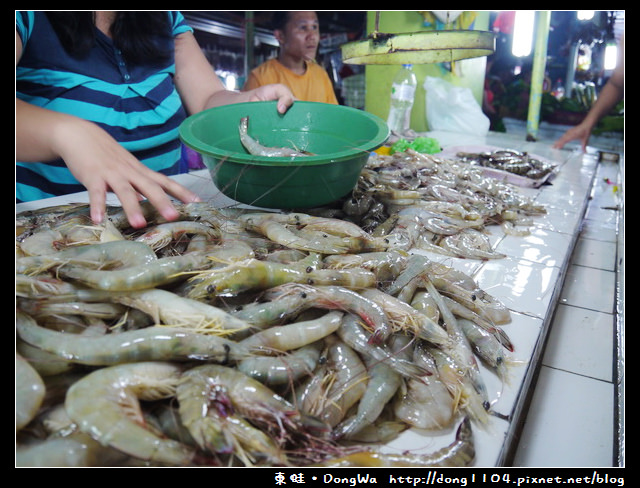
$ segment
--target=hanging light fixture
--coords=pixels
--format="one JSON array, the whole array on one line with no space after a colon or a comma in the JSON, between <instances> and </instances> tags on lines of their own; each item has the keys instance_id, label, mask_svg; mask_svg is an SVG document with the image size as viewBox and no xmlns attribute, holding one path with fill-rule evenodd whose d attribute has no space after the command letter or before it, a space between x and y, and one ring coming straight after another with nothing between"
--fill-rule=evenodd
<instances>
[{"instance_id":1,"label":"hanging light fixture","mask_svg":"<svg viewBox=\"0 0 640 488\"><path fill-rule=\"evenodd\" d=\"M512 43L512 54L517 57L525 57L530 55L532 50L533 35L535 20L535 11L524 11L518 10L515 14Z\"/></svg>"},{"instance_id":2,"label":"hanging light fixture","mask_svg":"<svg viewBox=\"0 0 640 488\"><path fill-rule=\"evenodd\" d=\"M618 55L617 52L618 48L615 42L608 42L605 48L604 59L604 70L612 70L616 68Z\"/></svg>"},{"instance_id":3,"label":"hanging light fixture","mask_svg":"<svg viewBox=\"0 0 640 488\"><path fill-rule=\"evenodd\" d=\"M584 21L591 20L594 16L595 11L591 10L578 10L577 13L577 19L580 20Z\"/></svg>"}]
</instances>

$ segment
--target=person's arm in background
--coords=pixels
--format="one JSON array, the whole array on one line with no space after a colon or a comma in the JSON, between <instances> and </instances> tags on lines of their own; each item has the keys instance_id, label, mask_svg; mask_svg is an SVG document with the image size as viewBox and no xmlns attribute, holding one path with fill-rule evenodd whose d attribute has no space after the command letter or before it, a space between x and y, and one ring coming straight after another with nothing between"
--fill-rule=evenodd
<instances>
[{"instance_id":1,"label":"person's arm in background","mask_svg":"<svg viewBox=\"0 0 640 488\"><path fill-rule=\"evenodd\" d=\"M580 140L583 152L585 150L593 129L602 118L607 115L624 96L624 39L621 38L618 50L618 59L617 64L610 78L601 91L596 101L587 114L583 121L574 127L566 131L560 139L554 143L553 147L560 149L567 143L573 140Z\"/></svg>"}]
</instances>

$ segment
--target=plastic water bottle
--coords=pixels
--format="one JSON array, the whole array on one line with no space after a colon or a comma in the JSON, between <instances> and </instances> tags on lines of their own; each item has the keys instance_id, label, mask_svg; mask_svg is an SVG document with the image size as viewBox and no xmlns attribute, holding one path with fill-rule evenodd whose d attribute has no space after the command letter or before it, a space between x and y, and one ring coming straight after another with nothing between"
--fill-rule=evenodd
<instances>
[{"instance_id":1,"label":"plastic water bottle","mask_svg":"<svg viewBox=\"0 0 640 488\"><path fill-rule=\"evenodd\" d=\"M411 64L404 64L393 79L391 90L390 108L387 123L390 130L401 133L409 129L411 111L414 102L417 80Z\"/></svg>"}]
</instances>

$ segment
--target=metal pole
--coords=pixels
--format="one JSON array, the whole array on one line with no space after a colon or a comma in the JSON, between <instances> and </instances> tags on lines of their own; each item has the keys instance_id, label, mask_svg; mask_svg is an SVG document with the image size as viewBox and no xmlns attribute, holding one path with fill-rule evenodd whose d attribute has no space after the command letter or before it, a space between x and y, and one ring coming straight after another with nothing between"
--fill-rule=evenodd
<instances>
[{"instance_id":1,"label":"metal pole","mask_svg":"<svg viewBox=\"0 0 640 488\"><path fill-rule=\"evenodd\" d=\"M245 52L244 75L246 80L246 78L254 67L254 11L245 11Z\"/></svg>"},{"instance_id":2,"label":"metal pole","mask_svg":"<svg viewBox=\"0 0 640 488\"><path fill-rule=\"evenodd\" d=\"M550 20L550 11L538 11L536 14L536 32L533 65L532 69L530 94L527 123L527 140L536 140L538 135L540 112L546 65L548 39Z\"/></svg>"}]
</instances>

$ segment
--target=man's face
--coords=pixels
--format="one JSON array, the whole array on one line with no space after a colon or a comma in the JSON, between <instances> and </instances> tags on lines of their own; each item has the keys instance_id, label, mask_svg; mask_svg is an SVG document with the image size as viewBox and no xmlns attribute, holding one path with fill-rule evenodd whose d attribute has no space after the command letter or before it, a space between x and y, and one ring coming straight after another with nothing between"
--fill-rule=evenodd
<instances>
[{"instance_id":1,"label":"man's face","mask_svg":"<svg viewBox=\"0 0 640 488\"><path fill-rule=\"evenodd\" d=\"M277 30L273 33L279 42L282 50L288 55L292 57L305 59L314 59L316 55L320 37L318 20L315 12L290 12L290 18L283 30Z\"/></svg>"}]
</instances>

